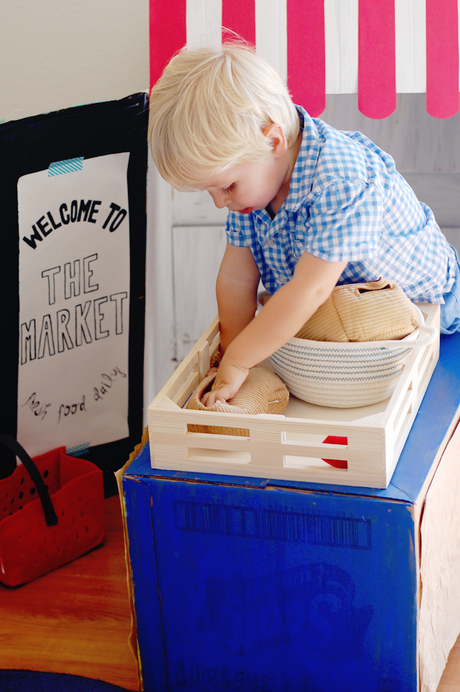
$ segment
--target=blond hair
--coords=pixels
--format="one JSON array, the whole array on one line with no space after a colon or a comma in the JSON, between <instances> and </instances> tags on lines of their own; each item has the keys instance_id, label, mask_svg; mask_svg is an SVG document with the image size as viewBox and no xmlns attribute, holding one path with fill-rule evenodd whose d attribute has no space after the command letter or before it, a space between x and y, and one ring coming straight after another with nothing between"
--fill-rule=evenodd
<instances>
[{"instance_id":1,"label":"blond hair","mask_svg":"<svg viewBox=\"0 0 460 692\"><path fill-rule=\"evenodd\" d=\"M188 50L184 49L171 60L151 92L150 103L150 118L148 136L153 158L162 176L177 189L190 189L203 182L211 175L236 164L262 160L271 151L271 143L262 132L271 125L276 123L283 128L289 146L295 143L299 130L299 119L287 89L277 72L249 47L240 43L223 44L222 50L206 47Z\"/></svg>"}]
</instances>

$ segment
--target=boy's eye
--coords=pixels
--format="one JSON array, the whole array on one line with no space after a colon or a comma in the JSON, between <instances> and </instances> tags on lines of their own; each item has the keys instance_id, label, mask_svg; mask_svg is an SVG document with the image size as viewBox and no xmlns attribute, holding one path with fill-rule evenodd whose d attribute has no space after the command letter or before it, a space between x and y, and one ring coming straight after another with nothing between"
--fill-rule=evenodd
<instances>
[{"instance_id":1,"label":"boy's eye","mask_svg":"<svg viewBox=\"0 0 460 692\"><path fill-rule=\"evenodd\" d=\"M226 194L230 192L234 189L235 185L235 183L233 183L227 187L222 189L222 191L225 195Z\"/></svg>"}]
</instances>

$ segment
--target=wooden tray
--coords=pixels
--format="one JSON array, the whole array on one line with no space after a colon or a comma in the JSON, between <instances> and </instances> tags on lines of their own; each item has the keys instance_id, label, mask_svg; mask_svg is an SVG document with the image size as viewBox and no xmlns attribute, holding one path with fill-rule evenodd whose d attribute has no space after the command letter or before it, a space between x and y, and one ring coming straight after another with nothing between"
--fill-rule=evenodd
<instances>
[{"instance_id":1,"label":"wooden tray","mask_svg":"<svg viewBox=\"0 0 460 692\"><path fill-rule=\"evenodd\" d=\"M152 468L218 474L380 488L388 486L400 455L439 357L439 337L433 344L412 350L404 366L398 385L390 398L374 405L350 409L337 409L312 405L299 400L292 396L284 415L244 415L197 411L182 408L209 368L210 356L219 344L219 326L216 318L153 401L148 409L148 422ZM197 426L214 426L245 429L246 434L241 436L192 432ZM428 325L439 327L439 305L419 304ZM261 365L271 369L271 364L267 361Z\"/></svg>"}]
</instances>

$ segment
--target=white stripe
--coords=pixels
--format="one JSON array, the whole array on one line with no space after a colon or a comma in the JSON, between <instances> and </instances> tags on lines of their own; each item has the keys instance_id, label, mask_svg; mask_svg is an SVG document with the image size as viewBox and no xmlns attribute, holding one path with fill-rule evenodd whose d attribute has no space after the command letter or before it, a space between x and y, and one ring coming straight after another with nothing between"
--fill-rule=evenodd
<instances>
[{"instance_id":1,"label":"white stripe","mask_svg":"<svg viewBox=\"0 0 460 692\"><path fill-rule=\"evenodd\" d=\"M426 91L426 11L425 0L395 0L396 83L396 92L401 93L422 92Z\"/></svg>"},{"instance_id":2,"label":"white stripe","mask_svg":"<svg viewBox=\"0 0 460 692\"><path fill-rule=\"evenodd\" d=\"M268 62L273 66L285 82L287 78L287 17L286 0L256 0L255 4L256 26L256 44L257 52Z\"/></svg>"},{"instance_id":3,"label":"white stripe","mask_svg":"<svg viewBox=\"0 0 460 692\"><path fill-rule=\"evenodd\" d=\"M187 46L191 48L206 45L220 48L221 44L222 24L222 4L221 0L187 0L186 7L186 26Z\"/></svg>"},{"instance_id":4,"label":"white stripe","mask_svg":"<svg viewBox=\"0 0 460 692\"><path fill-rule=\"evenodd\" d=\"M358 84L358 0L325 0L325 53L326 75L326 93L356 93Z\"/></svg>"}]
</instances>

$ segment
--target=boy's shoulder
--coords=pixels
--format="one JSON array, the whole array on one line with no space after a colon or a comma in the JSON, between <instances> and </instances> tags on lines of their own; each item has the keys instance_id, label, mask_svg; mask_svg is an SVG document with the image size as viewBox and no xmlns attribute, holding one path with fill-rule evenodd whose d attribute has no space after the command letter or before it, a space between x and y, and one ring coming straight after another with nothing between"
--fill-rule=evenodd
<instances>
[{"instance_id":1,"label":"boy's shoulder","mask_svg":"<svg viewBox=\"0 0 460 692\"><path fill-rule=\"evenodd\" d=\"M318 142L318 153L315 179L319 182L323 179L329 180L335 178L368 182L374 175L376 170L381 168L382 160L372 142L359 132L347 132L338 130L318 119L314 119L314 124L317 130Z\"/></svg>"}]
</instances>

